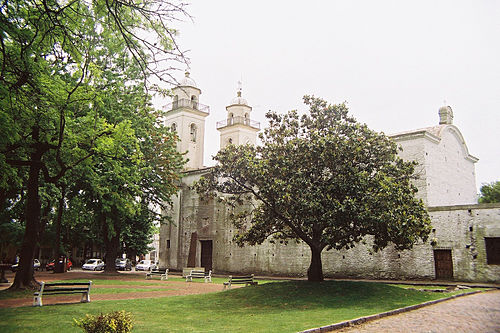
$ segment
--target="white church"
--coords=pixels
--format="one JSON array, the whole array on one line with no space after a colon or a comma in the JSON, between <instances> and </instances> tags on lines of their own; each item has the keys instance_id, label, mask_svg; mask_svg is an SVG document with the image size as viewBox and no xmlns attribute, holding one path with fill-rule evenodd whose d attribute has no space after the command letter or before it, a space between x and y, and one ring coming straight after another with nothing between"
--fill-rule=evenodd
<instances>
[{"instance_id":1,"label":"white church","mask_svg":"<svg viewBox=\"0 0 500 333\"><path fill-rule=\"evenodd\" d=\"M466 143L459 129L453 125L453 112L450 106L443 106L438 110L439 122L435 126L389 135L402 149L400 155L403 159L417 161L416 171L418 178L415 184L419 190L417 196L424 201L432 221L432 232L427 243L417 243L412 250L397 251L391 246L377 253L371 253L367 246L360 244L351 249L339 251L333 250L323 252L322 257L324 276L339 278L344 277L382 279L436 279L469 281L500 282L500 204L477 204L475 165L478 159L469 153ZM165 106L166 115L165 124L176 130L179 137L178 150L185 153L188 160L180 192L173 199L174 204L171 210L164 212L172 217L173 223L160 227L159 254L160 266L175 270L182 270L188 267L202 267L215 273L247 273L288 276L305 276L310 262L310 249L304 244L285 244L266 242L260 245L239 247L233 242L234 227L227 218L228 208L215 201L202 201L190 186L210 169L203 166L205 118L209 116L209 107L200 103L201 90L193 79L187 74L173 90L173 102ZM260 124L250 119L252 108L239 92L226 108L227 117L216 125L219 132L221 149L230 144L255 144Z\"/></svg>"}]
</instances>

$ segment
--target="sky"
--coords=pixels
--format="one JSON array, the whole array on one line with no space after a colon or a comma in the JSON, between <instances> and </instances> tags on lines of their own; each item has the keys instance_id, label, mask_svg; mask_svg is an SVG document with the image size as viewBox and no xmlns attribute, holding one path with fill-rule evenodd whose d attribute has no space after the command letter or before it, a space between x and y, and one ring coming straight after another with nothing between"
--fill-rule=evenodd
<instances>
[{"instance_id":1,"label":"sky","mask_svg":"<svg viewBox=\"0 0 500 333\"><path fill-rule=\"evenodd\" d=\"M461 1L382 1L335 1L279 1L200 0L191 2L187 9L192 18L173 24L179 30L178 41L189 58L191 76L201 90L200 102L210 106L210 115L206 118L204 165L213 165L212 157L219 149L219 133L216 129L216 122L227 118L225 108L236 95L238 88L238 81L242 81L242 95L253 109L251 119L261 122L261 128L266 126L265 113L270 110L284 113L294 108L304 113L307 109L301 100L304 95L313 95L334 103L346 102L353 117L373 129L389 134L437 125L439 121L438 109L445 104L453 107L454 123L462 133L470 153L480 160L476 164L477 186L500 179L500 1L493 0ZM179 80L183 75L182 70L177 75Z\"/></svg>"}]
</instances>

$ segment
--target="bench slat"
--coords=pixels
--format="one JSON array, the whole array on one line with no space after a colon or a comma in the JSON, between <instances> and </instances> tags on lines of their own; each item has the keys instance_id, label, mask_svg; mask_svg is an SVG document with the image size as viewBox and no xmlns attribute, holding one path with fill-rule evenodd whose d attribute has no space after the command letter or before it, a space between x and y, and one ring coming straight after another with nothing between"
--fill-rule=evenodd
<instances>
[{"instance_id":1,"label":"bench slat","mask_svg":"<svg viewBox=\"0 0 500 333\"><path fill-rule=\"evenodd\" d=\"M83 285L88 286L89 284L89 282L73 282L75 283L67 282L62 282L60 283L45 283L45 287L54 286L58 286L75 285Z\"/></svg>"},{"instance_id":2,"label":"bench slat","mask_svg":"<svg viewBox=\"0 0 500 333\"><path fill-rule=\"evenodd\" d=\"M82 288L78 287L80 288L45 288L43 291L44 295L45 293L56 292L69 292L73 291L77 292L82 291L87 291L90 289L88 288Z\"/></svg>"},{"instance_id":3,"label":"bench slat","mask_svg":"<svg viewBox=\"0 0 500 333\"><path fill-rule=\"evenodd\" d=\"M81 291L57 291L43 292L43 295L47 295L64 294L84 294L90 292L87 290L83 290Z\"/></svg>"}]
</instances>

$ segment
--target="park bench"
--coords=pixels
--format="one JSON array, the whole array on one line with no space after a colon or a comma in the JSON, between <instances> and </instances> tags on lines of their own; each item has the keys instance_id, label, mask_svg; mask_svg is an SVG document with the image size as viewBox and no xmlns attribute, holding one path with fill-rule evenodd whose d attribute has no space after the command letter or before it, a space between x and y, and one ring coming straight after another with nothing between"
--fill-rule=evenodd
<instances>
[{"instance_id":1,"label":"park bench","mask_svg":"<svg viewBox=\"0 0 500 333\"><path fill-rule=\"evenodd\" d=\"M162 280L168 280L168 269L157 269L155 270L151 270L150 272L146 273L146 279L151 279L154 277L158 277Z\"/></svg>"},{"instance_id":2,"label":"park bench","mask_svg":"<svg viewBox=\"0 0 500 333\"><path fill-rule=\"evenodd\" d=\"M43 306L42 299L42 295L68 294L82 294L81 301L82 303L90 302L90 292L92 281L86 282L72 282L50 283L41 282L40 290L34 293L34 299L33 306Z\"/></svg>"},{"instance_id":3,"label":"park bench","mask_svg":"<svg viewBox=\"0 0 500 333\"><path fill-rule=\"evenodd\" d=\"M205 283L209 282L213 282L211 280L211 275L212 271L211 270L207 273L204 272L206 271L196 270L192 270L189 275L186 276L186 282L192 282L192 279L195 278L203 278Z\"/></svg>"},{"instance_id":4,"label":"park bench","mask_svg":"<svg viewBox=\"0 0 500 333\"><path fill-rule=\"evenodd\" d=\"M250 274L252 275L242 276L234 276L230 275L229 277L229 281L228 282L224 282L223 285L224 285L223 290L227 289L225 288L231 289L231 285L236 284L245 284L245 286L252 285L256 285L259 283L256 281L254 281L254 274Z\"/></svg>"}]
</instances>

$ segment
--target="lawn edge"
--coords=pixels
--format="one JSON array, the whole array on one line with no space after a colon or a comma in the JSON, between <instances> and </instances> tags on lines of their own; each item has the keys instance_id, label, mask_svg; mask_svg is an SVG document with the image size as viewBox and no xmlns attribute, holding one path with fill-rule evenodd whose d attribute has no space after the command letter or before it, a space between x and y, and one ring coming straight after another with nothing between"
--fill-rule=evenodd
<instances>
[{"instance_id":1,"label":"lawn edge","mask_svg":"<svg viewBox=\"0 0 500 333\"><path fill-rule=\"evenodd\" d=\"M454 299L460 297L467 296L475 294L489 291L490 290L483 291L480 290L476 291L469 292L435 300L413 305L384 312L372 315L361 317L355 319L344 321L337 323L315 328L313 328L298 332L299 333L318 333L329 332L343 328L348 327L354 326L371 321L389 316L411 311L427 306Z\"/></svg>"}]
</instances>

